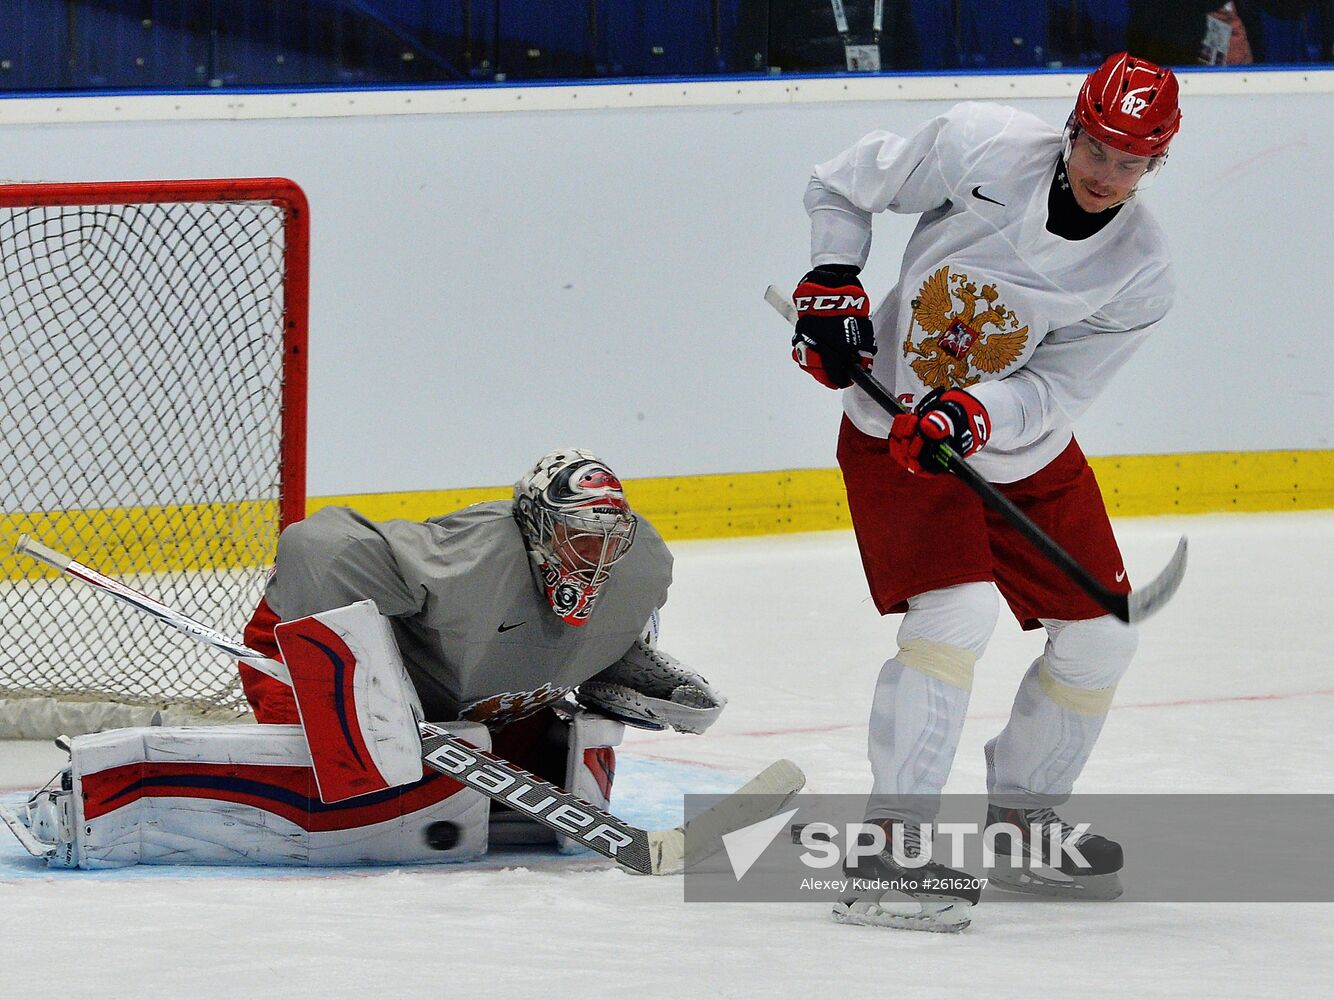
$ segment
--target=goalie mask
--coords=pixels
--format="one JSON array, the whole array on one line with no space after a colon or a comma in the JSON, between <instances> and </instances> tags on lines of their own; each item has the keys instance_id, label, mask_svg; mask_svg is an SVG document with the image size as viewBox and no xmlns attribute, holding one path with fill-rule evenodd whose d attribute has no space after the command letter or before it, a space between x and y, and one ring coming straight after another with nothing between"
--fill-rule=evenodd
<instances>
[{"instance_id":1,"label":"goalie mask","mask_svg":"<svg viewBox=\"0 0 1334 1000\"><path fill-rule=\"evenodd\" d=\"M568 624L578 626L587 622L601 588L609 578L611 567L626 554L633 542L637 521L625 498L620 481L607 465L586 451L566 447L547 454L515 485L515 515L545 594L555 614Z\"/></svg>"}]
</instances>

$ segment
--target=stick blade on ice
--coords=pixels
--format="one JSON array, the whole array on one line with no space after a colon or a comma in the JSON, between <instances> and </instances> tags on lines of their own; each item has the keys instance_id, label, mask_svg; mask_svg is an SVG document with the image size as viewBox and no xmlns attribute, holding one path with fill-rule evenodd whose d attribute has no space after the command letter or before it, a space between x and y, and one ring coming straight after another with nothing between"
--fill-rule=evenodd
<instances>
[{"instance_id":1,"label":"stick blade on ice","mask_svg":"<svg viewBox=\"0 0 1334 1000\"><path fill-rule=\"evenodd\" d=\"M793 761L781 759L771 764L740 788L680 827L650 835L654 874L676 874L684 871L685 867L711 856L723 848L723 836L775 815L789 799L805 786L805 774Z\"/></svg>"},{"instance_id":2,"label":"stick blade on ice","mask_svg":"<svg viewBox=\"0 0 1334 1000\"><path fill-rule=\"evenodd\" d=\"M1141 622L1159 611L1175 594L1183 579L1187 561L1187 538L1182 536L1169 563L1154 580L1144 587L1135 589L1128 597L1126 621L1133 623Z\"/></svg>"}]
</instances>

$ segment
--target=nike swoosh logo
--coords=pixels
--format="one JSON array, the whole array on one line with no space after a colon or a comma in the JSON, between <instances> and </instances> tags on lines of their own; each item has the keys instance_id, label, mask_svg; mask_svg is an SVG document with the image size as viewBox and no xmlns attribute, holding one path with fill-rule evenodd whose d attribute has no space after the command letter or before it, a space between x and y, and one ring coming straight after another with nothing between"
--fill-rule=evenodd
<instances>
[{"instance_id":1,"label":"nike swoosh logo","mask_svg":"<svg viewBox=\"0 0 1334 1000\"><path fill-rule=\"evenodd\" d=\"M973 187L971 194L976 198L997 205L1001 207L1005 207L1005 204L987 196L981 193L980 185Z\"/></svg>"},{"instance_id":2,"label":"nike swoosh logo","mask_svg":"<svg viewBox=\"0 0 1334 1000\"><path fill-rule=\"evenodd\" d=\"M1126 577L1126 571L1123 569L1115 574L1115 579L1117 583L1123 582Z\"/></svg>"},{"instance_id":3,"label":"nike swoosh logo","mask_svg":"<svg viewBox=\"0 0 1334 1000\"><path fill-rule=\"evenodd\" d=\"M521 622L507 625L502 622L497 629L497 633L503 633L526 624L526 620Z\"/></svg>"}]
</instances>

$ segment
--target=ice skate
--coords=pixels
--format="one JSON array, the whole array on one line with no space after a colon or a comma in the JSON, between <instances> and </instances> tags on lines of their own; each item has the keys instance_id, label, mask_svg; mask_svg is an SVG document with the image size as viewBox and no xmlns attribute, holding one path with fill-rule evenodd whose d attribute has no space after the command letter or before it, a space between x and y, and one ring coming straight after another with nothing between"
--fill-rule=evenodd
<instances>
[{"instance_id":1,"label":"ice skate","mask_svg":"<svg viewBox=\"0 0 1334 1000\"><path fill-rule=\"evenodd\" d=\"M892 855L893 829L898 821L882 820L876 823L885 831L886 848L874 856L859 856L844 865L844 875L849 881L848 889L834 906L832 916L836 922L945 933L959 932L969 926L971 909L980 897L981 881L967 873L933 862L917 867L907 867L899 864ZM903 854L916 857L921 851L920 827L902 823Z\"/></svg>"},{"instance_id":2,"label":"ice skate","mask_svg":"<svg viewBox=\"0 0 1334 1000\"><path fill-rule=\"evenodd\" d=\"M1074 827L1060 818L1052 808L1008 808L993 804L988 806L987 827L1008 823L1023 832L1020 839L1004 831L996 837L996 860L988 872L989 884L1006 890L1055 898L1098 900L1114 900L1124 892L1118 875L1124 864L1121 844L1096 834L1086 833L1074 838ZM1049 865L1053 843L1073 844L1087 864L1081 865L1067 853L1061 853L1058 866ZM1015 864L1014 858L1022 858L1022 864ZM1034 841L1035 829L1039 839Z\"/></svg>"}]
</instances>

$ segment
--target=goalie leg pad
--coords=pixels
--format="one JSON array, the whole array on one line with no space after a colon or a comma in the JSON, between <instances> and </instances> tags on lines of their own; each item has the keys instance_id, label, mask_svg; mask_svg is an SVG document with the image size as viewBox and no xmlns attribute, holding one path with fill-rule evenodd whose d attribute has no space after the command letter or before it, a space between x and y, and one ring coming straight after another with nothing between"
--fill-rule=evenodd
<instances>
[{"instance_id":1,"label":"goalie leg pad","mask_svg":"<svg viewBox=\"0 0 1334 1000\"><path fill-rule=\"evenodd\" d=\"M549 710L552 716L551 727L542 746L556 745L564 748L563 778L552 778L571 793L604 810L609 807L615 772L615 748L622 742L625 726L599 712L562 705ZM588 848L582 842L559 834L519 812L506 809L494 809L491 818L490 841L497 844L550 846L554 841L558 851L564 854L583 852ZM550 769L533 760L522 760L520 764L540 774Z\"/></svg>"},{"instance_id":2,"label":"goalie leg pad","mask_svg":"<svg viewBox=\"0 0 1334 1000\"><path fill-rule=\"evenodd\" d=\"M616 767L615 747L622 743L625 727L620 721L581 708L573 711L568 723L567 769L565 787L567 791L605 810L609 808ZM557 850L563 854L577 853L587 849L582 843L569 837L557 834L556 839Z\"/></svg>"},{"instance_id":3,"label":"goalie leg pad","mask_svg":"<svg viewBox=\"0 0 1334 1000\"><path fill-rule=\"evenodd\" d=\"M406 672L390 626L371 601L365 601L275 626L275 637L291 676L296 702L309 747L320 796L323 802L335 802L419 781L423 776L419 722L423 716L420 700Z\"/></svg>"},{"instance_id":4,"label":"goalie leg pad","mask_svg":"<svg viewBox=\"0 0 1334 1000\"><path fill-rule=\"evenodd\" d=\"M714 723L727 703L727 699L699 674L687 668L669 654L638 641L621 659L579 686L575 697L580 703L626 723L642 728L659 730L669 727L679 732L702 733Z\"/></svg>"},{"instance_id":5,"label":"goalie leg pad","mask_svg":"<svg viewBox=\"0 0 1334 1000\"><path fill-rule=\"evenodd\" d=\"M301 727L238 725L199 727L148 727L118 730L74 738L66 779L32 796L25 819L32 835L52 848L46 860L51 867L108 868L137 864L334 866L368 864L414 864L470 860L487 852L489 799L433 771L415 783L336 804L320 802ZM484 750L490 746L489 732L479 724L453 722L446 727Z\"/></svg>"}]
</instances>

